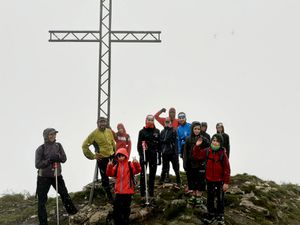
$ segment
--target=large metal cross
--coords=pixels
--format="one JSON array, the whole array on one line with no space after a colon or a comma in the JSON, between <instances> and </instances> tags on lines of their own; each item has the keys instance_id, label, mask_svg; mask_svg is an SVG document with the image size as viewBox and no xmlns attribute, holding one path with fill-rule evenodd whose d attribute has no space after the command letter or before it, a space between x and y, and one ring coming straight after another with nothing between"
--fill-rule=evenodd
<instances>
[{"instance_id":1,"label":"large metal cross","mask_svg":"<svg viewBox=\"0 0 300 225\"><path fill-rule=\"evenodd\" d=\"M161 31L111 31L112 9L112 0L100 0L100 27L99 31L83 31L49 30L50 36L49 42L99 42L99 61L98 84L98 113L97 118L104 114L110 122L110 109L111 87L111 42L161 42L160 37Z\"/></svg>"}]
</instances>

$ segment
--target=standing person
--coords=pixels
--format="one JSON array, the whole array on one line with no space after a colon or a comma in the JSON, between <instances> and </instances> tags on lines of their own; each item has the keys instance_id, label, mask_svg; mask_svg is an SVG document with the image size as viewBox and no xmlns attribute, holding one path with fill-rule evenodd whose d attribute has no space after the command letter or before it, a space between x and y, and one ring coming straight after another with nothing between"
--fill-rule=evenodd
<instances>
[{"instance_id":1,"label":"standing person","mask_svg":"<svg viewBox=\"0 0 300 225\"><path fill-rule=\"evenodd\" d=\"M201 130L200 134L203 136L207 139L208 139L208 140L210 144L210 136L207 132L207 126L208 128L207 122L201 122Z\"/></svg>"},{"instance_id":2,"label":"standing person","mask_svg":"<svg viewBox=\"0 0 300 225\"><path fill-rule=\"evenodd\" d=\"M56 134L59 132L52 128L48 128L43 131L44 144L38 147L35 153L35 166L38 170L37 184L37 188L36 192L38 197L38 216L40 225L48 225L47 218L46 204L48 199L47 195L51 186L51 185L56 189L56 184L54 164L57 164L57 175L58 189L57 191L60 195L64 206L67 212L72 215L77 213L77 210L72 201L69 195L63 178L61 174L62 170L61 167L61 163L65 163L67 159L63 148L61 144L56 141Z\"/></svg>"},{"instance_id":3,"label":"standing person","mask_svg":"<svg viewBox=\"0 0 300 225\"><path fill-rule=\"evenodd\" d=\"M216 126L217 133L221 134L223 138L224 144L223 142L223 147L225 148L227 155L228 159L230 155L230 144L229 135L225 133L224 128L224 127L223 123L219 122L221 123L217 123Z\"/></svg>"},{"instance_id":4,"label":"standing person","mask_svg":"<svg viewBox=\"0 0 300 225\"><path fill-rule=\"evenodd\" d=\"M102 186L106 192L108 200L112 201L113 199L109 184L109 179L106 174L106 170L109 160L114 158L115 149L116 149L114 138L111 129L107 128L107 119L103 117L100 117L97 122L97 128L91 133L88 136L82 145L82 149L84 154L88 159L92 160L96 159L100 171ZM92 144L95 149L95 155L89 148Z\"/></svg>"},{"instance_id":5,"label":"standing person","mask_svg":"<svg viewBox=\"0 0 300 225\"><path fill-rule=\"evenodd\" d=\"M185 142L186 137L188 137L191 133L191 124L186 122L186 115L184 112L180 112L178 115L178 119L179 125L177 129L178 141L178 152L180 157L182 158L183 156L183 149Z\"/></svg>"},{"instance_id":6,"label":"standing person","mask_svg":"<svg viewBox=\"0 0 300 225\"><path fill-rule=\"evenodd\" d=\"M200 160L195 160L192 154L192 151L195 145L197 140L201 137L201 123L197 121L194 121L191 126L191 135L186 138L186 142L184 146L183 155L183 166L185 171L186 171L188 186L187 192L193 192L193 196L197 197L201 197L203 192L204 190L205 192L205 160L199 161ZM201 147L209 147L209 141L206 137L202 136L203 140Z\"/></svg>"},{"instance_id":7,"label":"standing person","mask_svg":"<svg viewBox=\"0 0 300 225\"><path fill-rule=\"evenodd\" d=\"M160 137L162 153L162 160L163 162L161 175L160 182L161 184L165 182L165 179L168 174L170 165L170 161L172 164L172 166L176 176L176 180L177 186L178 188L180 186L181 182L179 171L179 164L178 153L177 136L177 132L173 129L171 121L169 117L167 117L165 121L165 127L161 132Z\"/></svg>"},{"instance_id":8,"label":"standing person","mask_svg":"<svg viewBox=\"0 0 300 225\"><path fill-rule=\"evenodd\" d=\"M145 197L145 178L147 171L144 170L144 166L146 163L146 167L149 163L149 196L154 198L154 187L156 172L157 170L158 160L160 161L161 148L160 139L160 131L155 127L154 122L154 116L149 114L146 118L146 124L144 128L139 131L137 147L140 159L140 163L142 167L140 178L140 189L141 197ZM144 159L144 152L145 150L146 159Z\"/></svg>"},{"instance_id":9,"label":"standing person","mask_svg":"<svg viewBox=\"0 0 300 225\"><path fill-rule=\"evenodd\" d=\"M171 107L168 112L169 116L168 116L171 122L173 128L176 130L179 125L178 120L179 119L175 118L176 114L176 112L175 108ZM166 110L167 109L163 108L157 112L154 116L155 119L164 127L165 127L165 122L166 118L164 117L160 117L161 114L166 112Z\"/></svg>"},{"instance_id":10,"label":"standing person","mask_svg":"<svg viewBox=\"0 0 300 225\"><path fill-rule=\"evenodd\" d=\"M167 117L170 119L172 127L176 130L179 125L178 120L179 119L175 118L176 116L176 111L174 107L171 107L168 112L169 116ZM161 114L166 112L166 110L167 109L163 108L157 112L154 116L155 120L156 119L164 128L165 126L166 117L160 117ZM165 169L166 182L169 182L169 167L166 167Z\"/></svg>"},{"instance_id":11,"label":"standing person","mask_svg":"<svg viewBox=\"0 0 300 225\"><path fill-rule=\"evenodd\" d=\"M129 134L127 134L125 127L122 123L119 123L117 126L117 133L113 132L115 141L116 141L116 149L122 148L126 148L128 152L128 158L130 157L131 149L131 142Z\"/></svg>"},{"instance_id":12,"label":"standing person","mask_svg":"<svg viewBox=\"0 0 300 225\"><path fill-rule=\"evenodd\" d=\"M216 220L220 225L225 224L224 219L224 193L228 190L229 186L230 178L230 166L228 158L225 150L223 147L223 138L221 134L216 134L212 136L211 143L210 147L205 149L201 148L201 145L204 139L199 138L193 150L193 155L195 159L200 160L206 160L206 170L207 192L207 205L208 217L206 222L211 223ZM215 198L217 203L215 208Z\"/></svg>"},{"instance_id":13,"label":"standing person","mask_svg":"<svg viewBox=\"0 0 300 225\"><path fill-rule=\"evenodd\" d=\"M109 161L106 172L108 176L112 177L116 177L115 188L114 187L115 193L115 198L113 206L113 216L115 225L128 225L129 221L130 211L131 211L130 207L132 199L132 195L134 194L134 175L140 173L141 169L139 162L134 158L132 162L128 161L129 157L128 152L126 148L119 148L116 153L117 164L114 165L112 160Z\"/></svg>"}]
</instances>

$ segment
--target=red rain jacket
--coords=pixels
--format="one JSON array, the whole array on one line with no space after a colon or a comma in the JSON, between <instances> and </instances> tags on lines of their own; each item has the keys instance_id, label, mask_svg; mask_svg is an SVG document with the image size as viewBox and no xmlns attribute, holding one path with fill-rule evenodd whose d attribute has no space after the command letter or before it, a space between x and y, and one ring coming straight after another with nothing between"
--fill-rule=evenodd
<instances>
[{"instance_id":1,"label":"red rain jacket","mask_svg":"<svg viewBox=\"0 0 300 225\"><path fill-rule=\"evenodd\" d=\"M128 154L127 149L123 148L121 148L117 150L116 155L119 153L125 155L125 159L121 162L118 158L118 168L117 168L117 165L109 164L107 166L106 172L107 176L114 177L115 177L115 173L116 175L116 179L115 188L114 190L116 194L134 194L134 186L133 181L130 177L130 172L128 160ZM133 175L137 174L141 172L141 167L138 161L134 162L130 162L130 165L132 169ZM116 168L117 170L118 169L117 173L116 172Z\"/></svg>"}]
</instances>

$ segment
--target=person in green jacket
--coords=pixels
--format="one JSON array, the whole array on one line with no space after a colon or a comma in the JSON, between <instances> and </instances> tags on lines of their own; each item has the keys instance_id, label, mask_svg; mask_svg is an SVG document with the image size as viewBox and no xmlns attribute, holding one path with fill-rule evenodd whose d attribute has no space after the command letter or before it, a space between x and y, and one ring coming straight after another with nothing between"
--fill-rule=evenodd
<instances>
[{"instance_id":1,"label":"person in green jacket","mask_svg":"<svg viewBox=\"0 0 300 225\"><path fill-rule=\"evenodd\" d=\"M107 196L109 200L113 200L112 194L110 189L108 176L106 175L106 171L107 165L110 160L114 158L115 150L116 152L116 147L113 135L111 129L107 128L107 119L103 117L99 117L97 124L97 128L91 133L89 135L83 143L82 148L84 154L88 159L92 160L96 159L100 171L102 186L106 192ZM95 154L89 149L92 144L94 146Z\"/></svg>"}]
</instances>

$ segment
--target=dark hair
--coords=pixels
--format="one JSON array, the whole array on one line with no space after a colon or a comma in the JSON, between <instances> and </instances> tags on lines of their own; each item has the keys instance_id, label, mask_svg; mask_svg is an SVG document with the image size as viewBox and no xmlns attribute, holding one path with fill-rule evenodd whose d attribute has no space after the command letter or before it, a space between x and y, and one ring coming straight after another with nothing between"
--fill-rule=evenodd
<instances>
[{"instance_id":1,"label":"dark hair","mask_svg":"<svg viewBox=\"0 0 300 225\"><path fill-rule=\"evenodd\" d=\"M217 133L218 134L215 134L212 136L211 141L215 138L216 138L218 142L219 142L221 147L222 147L224 142L223 137L221 134Z\"/></svg>"}]
</instances>

